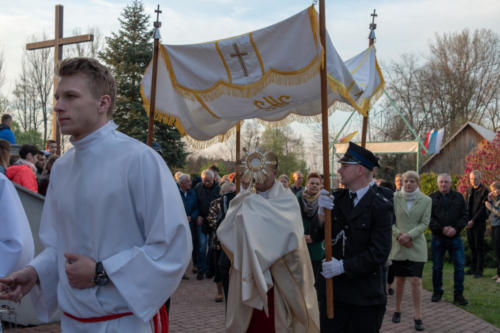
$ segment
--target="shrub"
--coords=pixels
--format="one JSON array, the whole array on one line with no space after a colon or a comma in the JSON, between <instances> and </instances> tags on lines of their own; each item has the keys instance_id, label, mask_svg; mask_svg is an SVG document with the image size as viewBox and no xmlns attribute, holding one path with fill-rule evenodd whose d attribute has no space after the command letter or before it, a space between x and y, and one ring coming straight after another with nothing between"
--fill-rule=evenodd
<instances>
[{"instance_id":1,"label":"shrub","mask_svg":"<svg viewBox=\"0 0 500 333\"><path fill-rule=\"evenodd\" d=\"M464 193L470 185L469 178L469 173L474 170L479 170L481 173L482 183L488 186L494 181L500 179L500 131L498 131L495 138L491 141L487 142L478 149L466 156L466 167L464 171L465 174L460 177L458 184L458 192Z\"/></svg>"}]
</instances>

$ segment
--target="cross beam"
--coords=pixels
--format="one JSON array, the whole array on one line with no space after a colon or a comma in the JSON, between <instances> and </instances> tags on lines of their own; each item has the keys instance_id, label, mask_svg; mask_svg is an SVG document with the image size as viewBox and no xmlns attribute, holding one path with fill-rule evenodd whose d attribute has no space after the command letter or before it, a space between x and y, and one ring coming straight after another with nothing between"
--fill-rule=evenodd
<instances>
[{"instance_id":1,"label":"cross beam","mask_svg":"<svg viewBox=\"0 0 500 333\"><path fill-rule=\"evenodd\" d=\"M234 49L236 53L234 54L230 54L231 57L238 57L239 59L239 61L244 73L244 75L248 77L248 72L246 66L242 57L248 55L248 53L246 52L240 52L237 44L235 42L233 45L233 49Z\"/></svg>"},{"instance_id":2,"label":"cross beam","mask_svg":"<svg viewBox=\"0 0 500 333\"><path fill-rule=\"evenodd\" d=\"M91 34L82 35L63 38L63 5L56 5L55 10L55 39L31 43L26 44L26 50L35 50L45 48L54 47L54 69L56 69L59 62L62 58L63 51L62 50L63 45L73 44L77 43L93 41L94 36ZM59 127L57 120L56 113L53 111L52 120L52 138L56 140L57 146L57 154L61 154L60 147L61 141ZM57 77L55 74L53 90L55 92L57 85ZM55 99L52 104L55 106Z\"/></svg>"},{"instance_id":3,"label":"cross beam","mask_svg":"<svg viewBox=\"0 0 500 333\"><path fill-rule=\"evenodd\" d=\"M92 41L94 36L91 34L85 34L87 35L82 35L70 37L61 38L57 43L57 44L66 45L74 44L83 42ZM26 49L29 50L33 50L45 48L53 47L56 45L56 41L57 40L53 39L52 40L48 40L39 42L30 43L26 44Z\"/></svg>"}]
</instances>

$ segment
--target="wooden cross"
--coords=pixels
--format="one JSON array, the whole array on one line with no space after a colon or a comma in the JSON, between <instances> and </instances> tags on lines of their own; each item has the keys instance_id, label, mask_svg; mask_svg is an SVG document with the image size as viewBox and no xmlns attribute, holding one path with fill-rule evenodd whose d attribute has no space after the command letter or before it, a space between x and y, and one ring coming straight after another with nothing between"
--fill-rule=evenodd
<instances>
[{"instance_id":1,"label":"wooden cross","mask_svg":"<svg viewBox=\"0 0 500 333\"><path fill-rule=\"evenodd\" d=\"M84 42L93 41L94 36L90 34L76 36L63 38L63 5L56 5L55 18L55 39L31 43L26 44L26 50L33 50L45 48L54 47L54 69L56 69L59 62L62 58L63 53L62 46L66 45ZM53 112L52 125L52 138L56 140L57 146L57 154L60 155L60 133L55 111ZM55 74L54 79L54 84L53 91L55 92L57 85L57 77ZM55 99L52 104L55 106Z\"/></svg>"},{"instance_id":2,"label":"wooden cross","mask_svg":"<svg viewBox=\"0 0 500 333\"><path fill-rule=\"evenodd\" d=\"M239 61L244 73L244 75L248 77L248 72L242 57L248 55L248 53L246 52L240 53L238 46L236 43L233 43L233 47L236 53L229 56L234 57L238 57L239 59Z\"/></svg>"}]
</instances>

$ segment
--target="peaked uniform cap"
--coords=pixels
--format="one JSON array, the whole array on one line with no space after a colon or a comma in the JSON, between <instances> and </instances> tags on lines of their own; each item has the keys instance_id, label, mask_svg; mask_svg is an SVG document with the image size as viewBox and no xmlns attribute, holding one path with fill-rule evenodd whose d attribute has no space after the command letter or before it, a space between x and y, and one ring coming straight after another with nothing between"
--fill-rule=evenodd
<instances>
[{"instance_id":1,"label":"peaked uniform cap","mask_svg":"<svg viewBox=\"0 0 500 333\"><path fill-rule=\"evenodd\" d=\"M359 146L352 142L349 142L349 146L346 152L339 162L343 164L358 164L362 165L368 169L368 170L372 171L374 167L381 167L378 163L379 158L375 156L372 152L363 147Z\"/></svg>"}]
</instances>

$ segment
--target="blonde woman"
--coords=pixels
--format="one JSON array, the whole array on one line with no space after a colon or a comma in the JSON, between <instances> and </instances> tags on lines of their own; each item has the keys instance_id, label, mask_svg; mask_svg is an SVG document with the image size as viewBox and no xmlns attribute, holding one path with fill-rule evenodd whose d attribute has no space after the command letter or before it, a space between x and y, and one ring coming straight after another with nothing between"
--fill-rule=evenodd
<instances>
[{"instance_id":1,"label":"blonde woman","mask_svg":"<svg viewBox=\"0 0 500 333\"><path fill-rule=\"evenodd\" d=\"M393 227L393 243L390 257L395 276L395 310L392 320L395 323L399 323L401 319L401 306L406 278L410 280L411 291L415 313L414 318L415 329L422 332L424 328L422 321L421 305L422 293L421 280L424 264L427 260L427 245L424 233L430 222L432 203L431 199L419 191L419 175L414 171L407 171L402 175L403 183L402 189L394 194L394 206L396 223Z\"/></svg>"}]
</instances>

